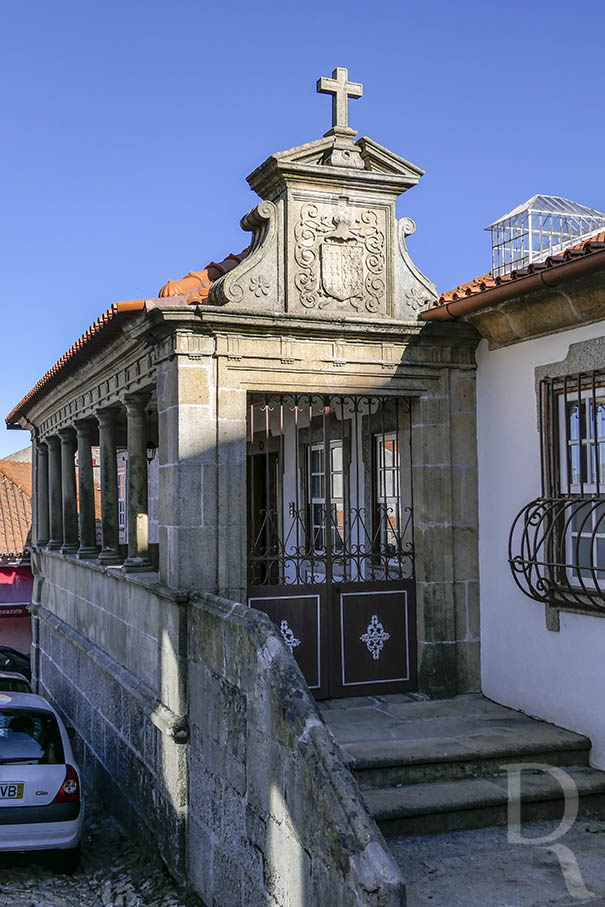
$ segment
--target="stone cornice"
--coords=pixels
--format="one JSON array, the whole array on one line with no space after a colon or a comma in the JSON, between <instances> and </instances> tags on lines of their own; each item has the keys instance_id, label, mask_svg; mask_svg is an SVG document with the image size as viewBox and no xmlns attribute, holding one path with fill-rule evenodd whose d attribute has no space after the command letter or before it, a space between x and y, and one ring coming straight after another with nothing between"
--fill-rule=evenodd
<instances>
[{"instance_id":1,"label":"stone cornice","mask_svg":"<svg viewBox=\"0 0 605 907\"><path fill-rule=\"evenodd\" d=\"M464 321L476 328L480 335L487 340L491 349L497 348L532 339L603 320L605 309L605 285L601 272L557 288L548 288L509 300L464 316ZM442 322L451 326L452 322Z\"/></svg>"}]
</instances>

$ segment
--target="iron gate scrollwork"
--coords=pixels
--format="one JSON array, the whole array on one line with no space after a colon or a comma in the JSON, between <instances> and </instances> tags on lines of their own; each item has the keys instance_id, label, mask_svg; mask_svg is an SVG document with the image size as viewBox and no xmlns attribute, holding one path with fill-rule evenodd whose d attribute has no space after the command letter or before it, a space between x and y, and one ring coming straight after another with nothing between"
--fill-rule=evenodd
<instances>
[{"instance_id":1,"label":"iron gate scrollwork","mask_svg":"<svg viewBox=\"0 0 605 907\"><path fill-rule=\"evenodd\" d=\"M411 420L409 400L397 396L295 393L283 395L250 395L248 414L248 602L270 614L317 696L342 695L382 689L410 689L414 683L414 563L411 483Z\"/></svg>"}]
</instances>

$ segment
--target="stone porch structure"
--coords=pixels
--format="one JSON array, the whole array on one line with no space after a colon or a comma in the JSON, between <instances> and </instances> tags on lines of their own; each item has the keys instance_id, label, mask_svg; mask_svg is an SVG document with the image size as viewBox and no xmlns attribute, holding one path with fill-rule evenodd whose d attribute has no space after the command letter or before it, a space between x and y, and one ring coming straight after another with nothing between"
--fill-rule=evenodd
<instances>
[{"instance_id":1,"label":"stone porch structure","mask_svg":"<svg viewBox=\"0 0 605 907\"><path fill-rule=\"evenodd\" d=\"M417 183L423 171L364 136L356 142L338 101L332 127L322 139L269 157L248 179L262 200L241 222L252 235L248 252L165 287L159 298L115 304L9 414L9 425L31 430L35 453L34 672L40 691L57 705L76 729L84 768L118 816L156 841L171 871L193 884L208 904L320 903L381 905L402 903L403 882L345 764L317 710L291 651L266 615L247 606L247 417L255 394L332 394L406 398L410 406L417 690L434 697L479 690L479 663L474 328L419 323L418 312L436 297L433 285L412 264L405 244L414 222L394 217L396 197ZM116 453L128 451L128 550L119 545ZM158 544L149 544L148 446L159 449ZM102 548L96 545L91 447L99 443L101 454ZM335 70L328 91L352 93L345 70Z\"/></svg>"}]
</instances>

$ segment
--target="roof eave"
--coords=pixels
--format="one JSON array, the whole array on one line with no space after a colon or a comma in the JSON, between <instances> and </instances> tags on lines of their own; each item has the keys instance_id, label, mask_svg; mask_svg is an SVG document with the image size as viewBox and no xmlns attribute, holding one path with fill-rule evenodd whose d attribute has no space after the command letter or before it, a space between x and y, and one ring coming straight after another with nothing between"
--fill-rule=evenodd
<instances>
[{"instance_id":1,"label":"roof eave","mask_svg":"<svg viewBox=\"0 0 605 907\"><path fill-rule=\"evenodd\" d=\"M572 259L528 275L514 279L504 284L486 289L480 292L436 306L420 313L420 319L424 321L451 321L494 305L524 296L537 290L553 288L567 281L583 277L605 268L605 249L601 249L578 258Z\"/></svg>"}]
</instances>

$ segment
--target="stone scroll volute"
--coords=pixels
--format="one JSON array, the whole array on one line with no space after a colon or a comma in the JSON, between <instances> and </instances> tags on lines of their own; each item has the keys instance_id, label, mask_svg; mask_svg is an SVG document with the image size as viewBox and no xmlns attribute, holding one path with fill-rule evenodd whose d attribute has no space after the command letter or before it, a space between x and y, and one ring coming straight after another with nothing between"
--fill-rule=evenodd
<instances>
[{"instance_id":1,"label":"stone scroll volute","mask_svg":"<svg viewBox=\"0 0 605 907\"><path fill-rule=\"evenodd\" d=\"M397 243L396 253L394 317L399 320L417 320L420 311L431 305L438 296L435 285L418 269L411 259L406 244L406 239L416 231L416 223L410 217L404 217L397 221L396 227Z\"/></svg>"},{"instance_id":2,"label":"stone scroll volute","mask_svg":"<svg viewBox=\"0 0 605 907\"><path fill-rule=\"evenodd\" d=\"M278 227L279 215L278 206L269 200L263 200L242 218L240 223L243 230L252 232L252 238L247 255L239 265L218 279L211 287L209 298L210 303L215 305L240 304L248 308L274 312L283 309L283 295L281 287L278 247Z\"/></svg>"}]
</instances>

